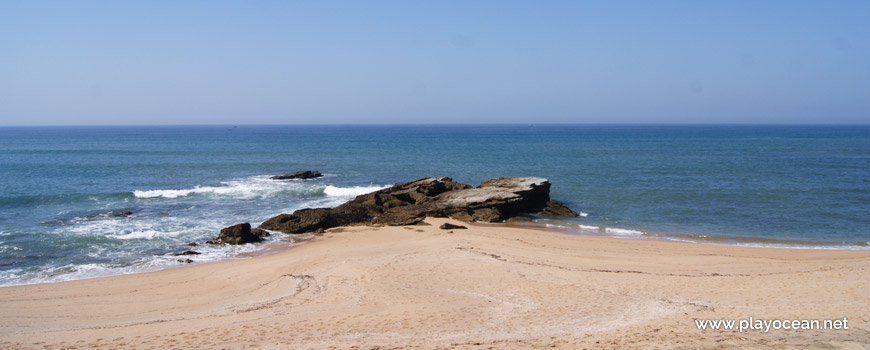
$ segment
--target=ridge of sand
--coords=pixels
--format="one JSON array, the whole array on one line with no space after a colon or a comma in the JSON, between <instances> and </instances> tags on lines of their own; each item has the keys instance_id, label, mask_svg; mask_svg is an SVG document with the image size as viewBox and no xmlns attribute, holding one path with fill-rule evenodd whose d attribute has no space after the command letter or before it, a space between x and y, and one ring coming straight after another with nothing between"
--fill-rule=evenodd
<instances>
[{"instance_id":1,"label":"ridge of sand","mask_svg":"<svg viewBox=\"0 0 870 350\"><path fill-rule=\"evenodd\" d=\"M280 253L247 259L202 264L153 272L57 283L0 288L0 348L140 348L144 349L201 348L325 349L332 348L388 349L637 348L865 348L870 342L870 251L777 249L571 235L500 225L470 225L468 230L441 231L437 226L450 220L428 218L432 226L339 228ZM849 319L850 330L817 330L754 332L697 330L694 319Z\"/></svg>"}]
</instances>

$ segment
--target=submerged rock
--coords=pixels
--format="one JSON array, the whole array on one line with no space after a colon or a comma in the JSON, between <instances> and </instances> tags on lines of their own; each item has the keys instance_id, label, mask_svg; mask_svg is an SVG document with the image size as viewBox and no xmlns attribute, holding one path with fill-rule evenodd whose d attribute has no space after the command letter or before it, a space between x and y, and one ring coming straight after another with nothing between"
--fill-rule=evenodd
<instances>
[{"instance_id":1,"label":"submerged rock","mask_svg":"<svg viewBox=\"0 0 870 350\"><path fill-rule=\"evenodd\" d=\"M202 253L191 250L187 250L182 252L174 254L174 256L195 255L199 255Z\"/></svg>"},{"instance_id":2,"label":"submerged rock","mask_svg":"<svg viewBox=\"0 0 870 350\"><path fill-rule=\"evenodd\" d=\"M243 223L223 228L217 237L207 242L210 244L233 244L233 245L258 242L262 241L265 237L270 235L267 231L257 228L252 229L250 223Z\"/></svg>"},{"instance_id":3,"label":"submerged rock","mask_svg":"<svg viewBox=\"0 0 870 350\"><path fill-rule=\"evenodd\" d=\"M134 213L132 211L128 211L118 212L111 211L111 212L93 215L90 215L83 218L86 220L101 220L115 218L125 218L130 216ZM78 219L80 218L75 218Z\"/></svg>"},{"instance_id":4,"label":"submerged rock","mask_svg":"<svg viewBox=\"0 0 870 350\"><path fill-rule=\"evenodd\" d=\"M499 222L524 213L539 213L575 216L575 213L560 203L549 199L550 184L546 179L537 177L515 177L486 180L476 187L456 182L447 177L419 179L368 194L361 195L335 208L319 208L298 210L291 214L281 214L262 223L259 228L293 234L311 232L338 226L361 225L390 225L399 226L420 224L426 216L451 218L462 221Z\"/></svg>"},{"instance_id":5,"label":"submerged rock","mask_svg":"<svg viewBox=\"0 0 870 350\"><path fill-rule=\"evenodd\" d=\"M324 175L318 171L314 170L307 170L305 171L299 171L271 177L271 179L279 180L294 179L306 179L322 177Z\"/></svg>"}]
</instances>

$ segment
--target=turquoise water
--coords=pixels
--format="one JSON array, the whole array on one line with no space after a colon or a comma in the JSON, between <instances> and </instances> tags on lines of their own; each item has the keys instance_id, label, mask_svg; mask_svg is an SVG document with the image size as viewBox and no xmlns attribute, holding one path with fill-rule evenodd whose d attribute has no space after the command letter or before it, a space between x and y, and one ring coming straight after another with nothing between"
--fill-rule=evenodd
<instances>
[{"instance_id":1,"label":"turquoise water","mask_svg":"<svg viewBox=\"0 0 870 350\"><path fill-rule=\"evenodd\" d=\"M247 221L257 224L271 216L305 207L334 206L362 193L424 176L448 176L471 185L497 176L542 176L553 182L552 195L586 216L568 220L540 219L538 223L573 233L759 245L867 249L870 232L870 126L679 126L467 125L463 126L253 126L0 128L0 285L64 280L157 269L178 264L173 253L186 249L186 243L211 238L224 226ZM198 261L228 259L264 245L235 247L198 247ZM308 168L327 173L325 178L302 181L272 181L268 176ZM106 214L133 211L129 218L111 218Z\"/></svg>"}]
</instances>

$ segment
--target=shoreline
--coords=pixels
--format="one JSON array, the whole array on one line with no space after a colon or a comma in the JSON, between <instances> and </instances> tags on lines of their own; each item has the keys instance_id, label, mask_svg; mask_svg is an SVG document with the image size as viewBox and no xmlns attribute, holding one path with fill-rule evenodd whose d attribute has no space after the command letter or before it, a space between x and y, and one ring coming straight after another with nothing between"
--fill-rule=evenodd
<instances>
[{"instance_id":1,"label":"shoreline","mask_svg":"<svg viewBox=\"0 0 870 350\"><path fill-rule=\"evenodd\" d=\"M536 222L512 222L484 223L474 222L470 223L453 220L467 226L516 228L583 237L599 237L626 240L657 241L732 247L798 250L851 251L870 251L870 246L860 246L856 245L844 246L829 245L830 242L788 241L803 243L791 245L778 240L749 237L731 237L709 236L710 240L699 240L695 237L690 235L677 235L655 234L639 231L640 235L627 235L607 234L601 225L597 231L602 234L593 234L591 230L586 230L555 224ZM297 241L297 237L279 232L272 232L273 236L287 236L268 243L254 243L264 245L251 251L239 253L231 257L215 260L195 261L191 264L180 263L174 266L164 266L114 274L101 275L76 279L51 281L5 285L0 285L0 288L60 283L94 279L157 272L165 270L229 261L252 259L257 257L275 254L288 250L301 243L314 240L318 235L308 233L299 235L301 239ZM366 227L378 227L376 226L345 226L338 229ZM739 243L743 239L747 243ZM451 220L446 218L442 220Z\"/></svg>"},{"instance_id":2,"label":"shoreline","mask_svg":"<svg viewBox=\"0 0 870 350\"><path fill-rule=\"evenodd\" d=\"M839 245L835 242L788 240L741 236L710 235L692 234L672 234L652 233L631 229L614 228L620 231L631 231L635 233L630 235L608 234L606 229L615 229L609 227L596 225L594 229L585 229L581 227L569 227L564 225L540 222L521 222L483 223L472 223L472 224L495 225L504 225L508 227L526 228L536 230L561 233L570 235L594 237L609 237L621 239L631 239L706 244L725 246L750 247L784 249L839 250L870 250L870 241L865 244L858 244L864 242L846 242L853 244L845 245Z\"/></svg>"},{"instance_id":3,"label":"shoreline","mask_svg":"<svg viewBox=\"0 0 870 350\"><path fill-rule=\"evenodd\" d=\"M25 348L69 348L264 347L347 348L352 346L439 349L461 348L596 347L647 347L687 348L770 344L797 347L824 344L840 348L857 347L870 341L870 252L862 250L778 249L573 235L499 225L468 224L468 230L440 230L437 225L455 220L426 218L432 226L380 227L342 227L272 254L140 273L45 284L0 287L0 347ZM838 319L849 317L849 331L749 332L697 330L694 319L791 318Z\"/></svg>"}]
</instances>

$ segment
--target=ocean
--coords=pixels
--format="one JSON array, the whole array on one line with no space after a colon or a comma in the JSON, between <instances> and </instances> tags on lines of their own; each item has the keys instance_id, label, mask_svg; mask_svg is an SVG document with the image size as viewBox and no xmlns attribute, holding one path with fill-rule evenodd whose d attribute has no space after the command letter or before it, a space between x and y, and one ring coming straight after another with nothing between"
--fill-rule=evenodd
<instances>
[{"instance_id":1,"label":"ocean","mask_svg":"<svg viewBox=\"0 0 870 350\"><path fill-rule=\"evenodd\" d=\"M444 176L475 185L486 179L504 176L540 176L551 180L551 196L583 214L576 219L539 218L533 224L572 234L778 247L868 249L870 232L870 127L864 126L437 125L301 126L238 126L26 127L2 127L0 135L0 285L41 283L154 270L180 265L173 254L190 248L188 243L214 238L222 227L246 221L255 225L275 215L307 207L331 207L367 192L422 177ZM289 239L279 233L264 244L219 247L200 244L192 249L204 253L191 258L198 262L233 259ZM276 181L269 176L308 169L325 173L320 179ZM129 211L127 218L112 215Z\"/></svg>"}]
</instances>

